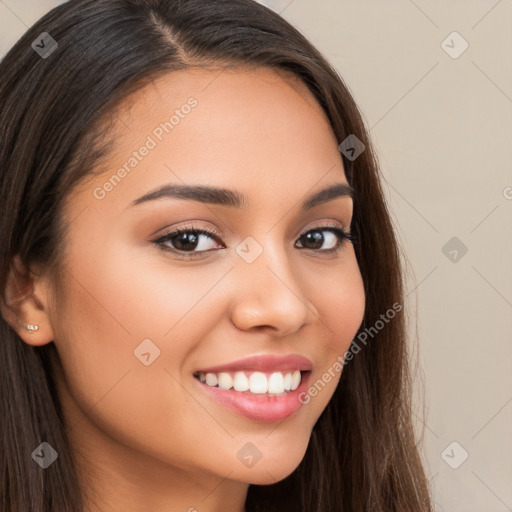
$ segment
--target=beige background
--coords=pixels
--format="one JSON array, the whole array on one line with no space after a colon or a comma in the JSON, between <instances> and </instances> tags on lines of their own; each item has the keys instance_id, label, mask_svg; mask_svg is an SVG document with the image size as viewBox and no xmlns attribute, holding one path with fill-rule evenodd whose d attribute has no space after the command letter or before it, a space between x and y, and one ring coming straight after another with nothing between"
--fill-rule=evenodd
<instances>
[{"instance_id":1,"label":"beige background","mask_svg":"<svg viewBox=\"0 0 512 512\"><path fill-rule=\"evenodd\" d=\"M407 290L411 312L411 345L422 367L417 380L416 416L418 427L424 427L424 458L434 490L437 512L512 512L512 242L511 231L512 209L512 58L512 4L511 0L487 1L395 0L382 1L268 0L263 2L300 29L339 70L361 108L379 154L388 199L409 265ZM0 55L4 54L26 29L59 1L41 0L0 0ZM458 58L450 57L441 44L455 30L470 44ZM445 252L458 261L451 261L441 249L454 237L467 247L467 254L449 245ZM462 40L450 37L447 42L453 52L461 48ZM425 394L425 414L422 405L422 390ZM469 457L461 464L466 451Z\"/></svg>"}]
</instances>

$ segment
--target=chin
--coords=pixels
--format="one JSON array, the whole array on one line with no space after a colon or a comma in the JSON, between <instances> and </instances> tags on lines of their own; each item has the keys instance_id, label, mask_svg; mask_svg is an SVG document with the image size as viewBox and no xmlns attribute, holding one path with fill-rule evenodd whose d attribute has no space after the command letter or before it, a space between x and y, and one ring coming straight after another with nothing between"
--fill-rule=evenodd
<instances>
[{"instance_id":1,"label":"chin","mask_svg":"<svg viewBox=\"0 0 512 512\"><path fill-rule=\"evenodd\" d=\"M250 472L247 478L242 479L248 484L263 485L271 485L283 480L294 472L298 465L299 464L291 466L289 465L271 469L268 470L262 467L258 471L254 473Z\"/></svg>"},{"instance_id":2,"label":"chin","mask_svg":"<svg viewBox=\"0 0 512 512\"><path fill-rule=\"evenodd\" d=\"M251 467L239 474L239 479L249 484L262 485L269 485L274 484L286 478L294 472L301 462L304 456L305 450L301 453L297 453L297 446L290 448L289 455L281 454L277 457L265 460L263 457Z\"/></svg>"}]
</instances>

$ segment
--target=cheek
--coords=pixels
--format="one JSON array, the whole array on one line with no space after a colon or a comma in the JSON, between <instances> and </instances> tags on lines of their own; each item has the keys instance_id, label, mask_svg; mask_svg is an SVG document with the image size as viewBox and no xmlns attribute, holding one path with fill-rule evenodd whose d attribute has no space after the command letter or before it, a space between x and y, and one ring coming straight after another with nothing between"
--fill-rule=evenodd
<instances>
[{"instance_id":1,"label":"cheek","mask_svg":"<svg viewBox=\"0 0 512 512\"><path fill-rule=\"evenodd\" d=\"M188 437L195 446L203 440L205 429L218 430L218 426L186 390L186 378L193 378L184 371L191 352L209 335L211 328L219 323L221 313L225 311L215 290L217 284L222 287L222 277L230 270L230 265L183 264L148 251L134 250L112 244L84 244L70 256L63 309L58 311L58 327L55 340L65 373L66 383L74 403L76 415L84 414L103 431L131 446L159 457L165 452L186 466L191 448L186 442L173 444L172 439ZM155 438L168 440L157 445ZM97 250L102 258L92 257Z\"/></svg>"},{"instance_id":2,"label":"cheek","mask_svg":"<svg viewBox=\"0 0 512 512\"><path fill-rule=\"evenodd\" d=\"M217 310L208 295L231 266L217 263L215 265L187 263L156 253L159 249L137 250L129 252L124 248L112 248L110 259L107 253L102 260L101 267L97 267L89 275L89 287L110 315L104 317L106 322L115 322L122 326L120 332L128 332L133 340L153 337L167 341L176 337L187 323L187 329L198 327L197 316L206 320L209 311L213 312ZM189 324L194 317L193 325Z\"/></svg>"},{"instance_id":3,"label":"cheek","mask_svg":"<svg viewBox=\"0 0 512 512\"><path fill-rule=\"evenodd\" d=\"M187 442L175 443L174 439L182 439L185 432L198 446L204 436L205 411L187 394L179 380L179 369L189 350L186 342L192 331L171 333L164 339L158 337L164 327L168 330L183 314L173 314L173 305L168 303L168 321L156 326L154 320L158 315L147 301L141 300L137 315L129 318L128 331L121 323L121 301L128 307L126 296L119 289L110 294L110 303L107 299L108 282L98 273L96 282L89 281L87 291L75 283L67 291L67 301L61 314L64 323L56 332L55 342L62 364L66 381L64 401L72 426L77 425L83 430L88 422L94 425L97 433L102 432L124 444L156 458L167 457L184 468L198 461L189 459L193 448ZM102 436L88 435L86 442L102 442ZM143 350L137 350L143 340L151 340ZM149 353L150 364L143 363L145 353ZM131 324L138 325L132 331Z\"/></svg>"},{"instance_id":4,"label":"cheek","mask_svg":"<svg viewBox=\"0 0 512 512\"><path fill-rule=\"evenodd\" d=\"M354 253L348 255L336 269L331 268L324 271L316 269L314 277L311 281L308 296L315 307L315 312L319 319L319 335L316 340L317 346L322 348L318 352L318 362L315 372L311 374L307 389L300 398L302 403L314 412L313 416L318 417L328 404L338 384L343 370L344 358L363 320L365 309L365 296L363 280Z\"/></svg>"},{"instance_id":5,"label":"cheek","mask_svg":"<svg viewBox=\"0 0 512 512\"><path fill-rule=\"evenodd\" d=\"M324 348L331 358L344 354L358 330L363 320L366 300L364 285L357 261L352 246L340 260L339 265L330 267L317 265L309 278L304 281L308 283L307 296L311 303L319 320L319 327L324 331Z\"/></svg>"}]
</instances>

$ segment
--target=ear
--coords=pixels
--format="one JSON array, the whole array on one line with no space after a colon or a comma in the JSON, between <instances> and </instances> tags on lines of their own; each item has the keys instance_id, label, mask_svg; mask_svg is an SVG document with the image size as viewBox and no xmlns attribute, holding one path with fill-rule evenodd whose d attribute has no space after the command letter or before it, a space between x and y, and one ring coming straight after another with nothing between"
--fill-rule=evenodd
<instances>
[{"instance_id":1,"label":"ear","mask_svg":"<svg viewBox=\"0 0 512 512\"><path fill-rule=\"evenodd\" d=\"M3 317L26 344L33 346L40 346L50 343L55 338L49 315L49 286L45 278L26 269L17 254L13 259L8 275L5 293L6 303L1 297L0 304L0 311ZM26 324L39 326L37 330L28 330Z\"/></svg>"}]
</instances>

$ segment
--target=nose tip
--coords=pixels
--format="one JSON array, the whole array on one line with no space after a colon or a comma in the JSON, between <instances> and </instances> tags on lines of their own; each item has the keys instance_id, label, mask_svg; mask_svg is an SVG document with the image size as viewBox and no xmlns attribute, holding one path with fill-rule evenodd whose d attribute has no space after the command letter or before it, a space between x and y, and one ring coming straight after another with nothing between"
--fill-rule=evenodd
<instances>
[{"instance_id":1,"label":"nose tip","mask_svg":"<svg viewBox=\"0 0 512 512\"><path fill-rule=\"evenodd\" d=\"M233 322L238 328L243 330L268 328L279 332L282 336L290 334L298 330L307 322L308 314L314 309L302 292L300 285L295 274L284 257L272 258L264 252L252 264L241 262L236 277L236 299L231 313Z\"/></svg>"}]
</instances>

